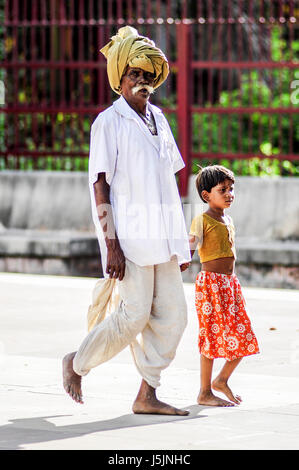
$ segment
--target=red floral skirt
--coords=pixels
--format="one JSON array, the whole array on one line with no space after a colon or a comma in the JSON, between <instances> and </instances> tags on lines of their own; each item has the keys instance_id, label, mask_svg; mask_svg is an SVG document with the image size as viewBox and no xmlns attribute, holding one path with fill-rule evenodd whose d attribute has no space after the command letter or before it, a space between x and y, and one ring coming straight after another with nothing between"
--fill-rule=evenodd
<instances>
[{"instance_id":1,"label":"red floral skirt","mask_svg":"<svg viewBox=\"0 0 299 470\"><path fill-rule=\"evenodd\" d=\"M200 353L210 359L223 358L230 361L245 356L259 353L259 349L256 337L251 327L251 323L246 312L245 301L242 292L240 284L236 275L229 275L212 272L200 271L196 279L195 303L199 322L199 339L198 344Z\"/></svg>"}]
</instances>

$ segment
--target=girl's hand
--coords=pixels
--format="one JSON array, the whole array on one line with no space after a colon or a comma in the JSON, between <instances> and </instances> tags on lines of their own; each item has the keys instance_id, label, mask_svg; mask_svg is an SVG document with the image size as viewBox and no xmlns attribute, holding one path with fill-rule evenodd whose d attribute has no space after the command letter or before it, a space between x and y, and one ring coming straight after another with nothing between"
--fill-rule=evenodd
<instances>
[{"instance_id":1,"label":"girl's hand","mask_svg":"<svg viewBox=\"0 0 299 470\"><path fill-rule=\"evenodd\" d=\"M190 262L188 263L182 263L184 264L180 265L180 268L181 272L182 272L189 268L190 264Z\"/></svg>"}]
</instances>

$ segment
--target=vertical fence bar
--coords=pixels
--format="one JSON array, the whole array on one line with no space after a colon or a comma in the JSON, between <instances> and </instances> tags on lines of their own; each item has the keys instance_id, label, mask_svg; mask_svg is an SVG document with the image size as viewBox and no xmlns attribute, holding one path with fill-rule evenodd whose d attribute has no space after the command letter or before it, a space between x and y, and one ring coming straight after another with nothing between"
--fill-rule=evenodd
<instances>
[{"instance_id":1,"label":"vertical fence bar","mask_svg":"<svg viewBox=\"0 0 299 470\"><path fill-rule=\"evenodd\" d=\"M19 0L14 0L13 7L13 19L14 25L12 29L13 31L13 37L15 42L13 45L13 59L15 62L18 61L18 56L19 40L18 33L19 11ZM12 143L13 148L18 148L20 140L19 139L19 123L20 115L15 112L13 121L14 123L14 139L16 139ZM19 69L14 66L13 71L13 77L14 85L13 89L14 95L19 102ZM16 167L18 170L19 166L19 158L14 158Z\"/></svg>"},{"instance_id":2,"label":"vertical fence bar","mask_svg":"<svg viewBox=\"0 0 299 470\"><path fill-rule=\"evenodd\" d=\"M207 15L207 58L209 62L212 62L212 52L213 40L212 42L213 24L212 19L213 15L212 6L212 2L208 2ZM208 68L208 81L207 85L208 91L207 89L208 103L211 108L213 102L212 95L213 75L215 68ZM212 135L214 115L211 113L208 114L209 132L209 148L211 152L213 142L213 133Z\"/></svg>"},{"instance_id":3,"label":"vertical fence bar","mask_svg":"<svg viewBox=\"0 0 299 470\"><path fill-rule=\"evenodd\" d=\"M71 0L69 7L69 17L71 26L70 29L69 59L71 63L75 60L74 54L75 48L74 44L75 32L75 13L74 0ZM70 90L69 94L70 100L70 105L73 105L75 101L75 92L74 88L75 82L75 73L73 68L71 67L69 71L69 84ZM71 146L71 151L74 151L75 145L74 141L77 133L76 128L76 121L74 117L74 113L71 113L69 123L70 128L69 130L70 134Z\"/></svg>"},{"instance_id":4,"label":"vertical fence bar","mask_svg":"<svg viewBox=\"0 0 299 470\"><path fill-rule=\"evenodd\" d=\"M274 97L273 92L275 80L274 79L275 69L271 69L273 70L270 70L270 98L269 105L270 107ZM272 149L272 133L273 135L272 127L273 123L272 122L272 113L271 115L270 113L269 118L268 140ZM275 12L273 10L273 2L270 2L270 16L269 21L270 19L270 24L271 25L273 25L275 20L274 19ZM273 60L272 45L272 41L270 40L271 47L271 55L270 60ZM270 26L270 38L271 39L273 29L272 26Z\"/></svg>"},{"instance_id":5,"label":"vertical fence bar","mask_svg":"<svg viewBox=\"0 0 299 470\"><path fill-rule=\"evenodd\" d=\"M56 36L56 31L55 18L56 20L55 11L55 4L54 0L49 3L50 12L49 10L50 22L50 61L54 63L56 56L56 52L54 48L56 41L55 34ZM53 67L51 67L50 72L50 104L53 108L56 104L55 90L56 84L56 75L55 71ZM50 117L51 146L53 149L56 135L55 128L55 116L51 112ZM55 169L56 163L56 159L54 156L52 163L52 170ZM54 168L53 167L54 162Z\"/></svg>"},{"instance_id":6,"label":"vertical fence bar","mask_svg":"<svg viewBox=\"0 0 299 470\"><path fill-rule=\"evenodd\" d=\"M203 13L202 10L202 0L198 1L198 18L200 18L201 23L200 21L198 28L198 43L201 47L198 47L198 60L203 60L203 51L201 46L203 43L203 36L204 38L203 30L204 26L202 22ZM203 106L204 102L203 95L203 70L199 69L197 76L198 76L199 90L198 97L198 101L200 106Z\"/></svg>"},{"instance_id":7,"label":"vertical fence bar","mask_svg":"<svg viewBox=\"0 0 299 470\"><path fill-rule=\"evenodd\" d=\"M59 5L58 17L59 19L59 29L60 33L59 38L60 38L59 57L59 62L65 62L66 58L66 52L67 48L66 39L67 38L66 34L67 14L65 2L61 2ZM60 77L59 96L59 103L64 109L66 106L66 69L63 67L61 67L59 77ZM61 113L58 114L59 118L57 123L60 133L60 141L65 149L66 147L66 113L64 112L61 119ZM65 164L66 159L63 159L63 169Z\"/></svg>"},{"instance_id":8,"label":"vertical fence bar","mask_svg":"<svg viewBox=\"0 0 299 470\"><path fill-rule=\"evenodd\" d=\"M37 23L38 25L37 16L37 3L33 1L33 5L30 13L31 31L30 39L32 59L35 62L37 58ZM38 79L37 80L39 69L35 68L34 70L31 70L31 104L35 106L38 102L38 89L37 85ZM36 112L31 115L32 131L32 143L34 149L38 148L40 144L40 139L38 131L38 122L39 116ZM37 164L40 162L36 158Z\"/></svg>"},{"instance_id":9,"label":"vertical fence bar","mask_svg":"<svg viewBox=\"0 0 299 470\"><path fill-rule=\"evenodd\" d=\"M232 25L233 21L232 14L232 9L231 0L228 0L227 11L227 39L228 43L227 50L227 61L230 62L232 61ZM227 117L228 127L228 135L227 137L228 141L227 145L228 147L228 151L231 152L232 150L232 118L231 120L232 115L230 112ZM231 101L232 83L232 70L231 66L228 70L228 84L229 101L228 103L230 107L232 103Z\"/></svg>"},{"instance_id":10,"label":"vertical fence bar","mask_svg":"<svg viewBox=\"0 0 299 470\"><path fill-rule=\"evenodd\" d=\"M8 152L7 154L8 148L9 139L8 132L8 125L9 119L7 115L8 114L4 114L4 149L6 152L4 156L4 160L5 168L8 168L9 164L8 157ZM10 19L9 10L9 6L8 2L4 2L4 34L5 36L8 32L8 28L7 24ZM4 79L4 87L5 98L4 105L7 105L8 101L7 84L8 76L8 72L9 71L5 70L3 79ZM4 48L4 60L7 60L8 53L7 52L7 48Z\"/></svg>"},{"instance_id":11,"label":"vertical fence bar","mask_svg":"<svg viewBox=\"0 0 299 470\"><path fill-rule=\"evenodd\" d=\"M191 69L190 65L192 57L190 51L190 47L191 43L190 38L190 25L183 22L177 25L177 37L181 39L178 42L178 53L177 62L178 66L177 89L177 105L179 148L185 163L185 168L181 171L179 184L180 188L180 193L183 197L187 195L188 185L188 181L190 166L191 119L190 106L190 90L189 85L190 83Z\"/></svg>"},{"instance_id":12,"label":"vertical fence bar","mask_svg":"<svg viewBox=\"0 0 299 470\"><path fill-rule=\"evenodd\" d=\"M39 58L45 60L46 58L46 37L47 33L46 18L46 6L44 1L42 1L40 7L40 24L41 44L41 48ZM43 107L47 105L47 98L46 93L48 82L48 74L47 70L43 67L41 75L44 85L41 91L41 112ZM42 129L41 133L42 145L45 150L47 146L46 125L47 117L45 112L43 112L41 122ZM46 158L44 164L44 168L46 168Z\"/></svg>"},{"instance_id":13,"label":"vertical fence bar","mask_svg":"<svg viewBox=\"0 0 299 470\"><path fill-rule=\"evenodd\" d=\"M79 0L79 25L78 27L79 31L78 35L79 45L79 61L85 61L84 34L86 26L85 25L85 8L84 10L85 0ZM81 64L79 66L78 82L79 96L79 106L84 106L84 77L86 73ZM80 113L80 110L78 110L77 120L79 125L79 134L78 132L80 146L82 149L82 144L84 141L84 127L83 122L84 118L84 114ZM72 165L74 165L74 159L72 159Z\"/></svg>"},{"instance_id":14,"label":"vertical fence bar","mask_svg":"<svg viewBox=\"0 0 299 470\"><path fill-rule=\"evenodd\" d=\"M290 4L289 9L290 7L289 16L289 22L288 26L289 30L290 46L290 58L292 62L294 59L293 43L294 39L294 19L296 22L294 7L294 0L290 0ZM290 114L289 138L288 145L288 151L290 154L294 152L293 146L294 126L294 115ZM292 76L292 80L294 78L294 74L292 70L291 72ZM293 106L293 103L291 101L290 106Z\"/></svg>"},{"instance_id":15,"label":"vertical fence bar","mask_svg":"<svg viewBox=\"0 0 299 470\"><path fill-rule=\"evenodd\" d=\"M260 48L264 47L263 46L262 41L263 43L263 30L265 30L265 9L264 0L261 0L259 12L259 17L258 36L258 40ZM261 116L259 112L258 125L258 138L257 136L258 144L258 148L259 150L262 142L262 133ZM261 107L262 103L262 96L261 87L259 87L259 104ZM262 75L260 69L257 70L259 70L258 75L260 83L262 81L261 77ZM259 54L259 60L262 60L261 54Z\"/></svg>"},{"instance_id":16,"label":"vertical fence bar","mask_svg":"<svg viewBox=\"0 0 299 470\"><path fill-rule=\"evenodd\" d=\"M223 29L223 7L222 0L220 0L218 4L217 16L218 22L217 40L218 46L218 60L223 61L223 49L222 45ZM221 152L222 134L222 118L218 113L218 123L217 140L218 138L217 152ZM217 73L218 77L218 86L217 95L220 100L220 96L222 89L222 81L223 71L219 68Z\"/></svg>"},{"instance_id":17,"label":"vertical fence bar","mask_svg":"<svg viewBox=\"0 0 299 470\"><path fill-rule=\"evenodd\" d=\"M238 46L237 47L237 59L240 63L242 59L242 51L243 53L242 46L242 26L241 22L242 14L243 0L240 0L237 15L236 34ZM238 150L239 154L242 150L243 134L243 116L239 116L238 123L239 128L238 137ZM239 95L238 100L239 98L238 106L242 106L243 99L242 92L242 73L240 69L238 69L237 72L238 81L237 81L239 89Z\"/></svg>"}]
</instances>

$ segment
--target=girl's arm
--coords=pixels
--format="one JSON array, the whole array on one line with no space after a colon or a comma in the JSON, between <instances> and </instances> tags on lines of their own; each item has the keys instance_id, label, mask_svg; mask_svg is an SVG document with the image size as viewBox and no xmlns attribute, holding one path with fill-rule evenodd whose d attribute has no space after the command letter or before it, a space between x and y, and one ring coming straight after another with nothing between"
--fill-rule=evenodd
<instances>
[{"instance_id":1,"label":"girl's arm","mask_svg":"<svg viewBox=\"0 0 299 470\"><path fill-rule=\"evenodd\" d=\"M189 243L191 258L192 258L195 252L199 242L199 238L197 236L193 235L189 235Z\"/></svg>"}]
</instances>

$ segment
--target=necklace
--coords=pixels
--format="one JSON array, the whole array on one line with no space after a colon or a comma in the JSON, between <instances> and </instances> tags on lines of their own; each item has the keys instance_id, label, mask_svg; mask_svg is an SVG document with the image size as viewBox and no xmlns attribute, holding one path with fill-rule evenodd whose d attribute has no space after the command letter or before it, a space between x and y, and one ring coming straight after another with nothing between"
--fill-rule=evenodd
<instances>
[{"instance_id":1,"label":"necklace","mask_svg":"<svg viewBox=\"0 0 299 470\"><path fill-rule=\"evenodd\" d=\"M152 113L150 111L144 115L143 114L138 112L138 114L146 125L152 135L158 135L156 126L154 118Z\"/></svg>"}]
</instances>

